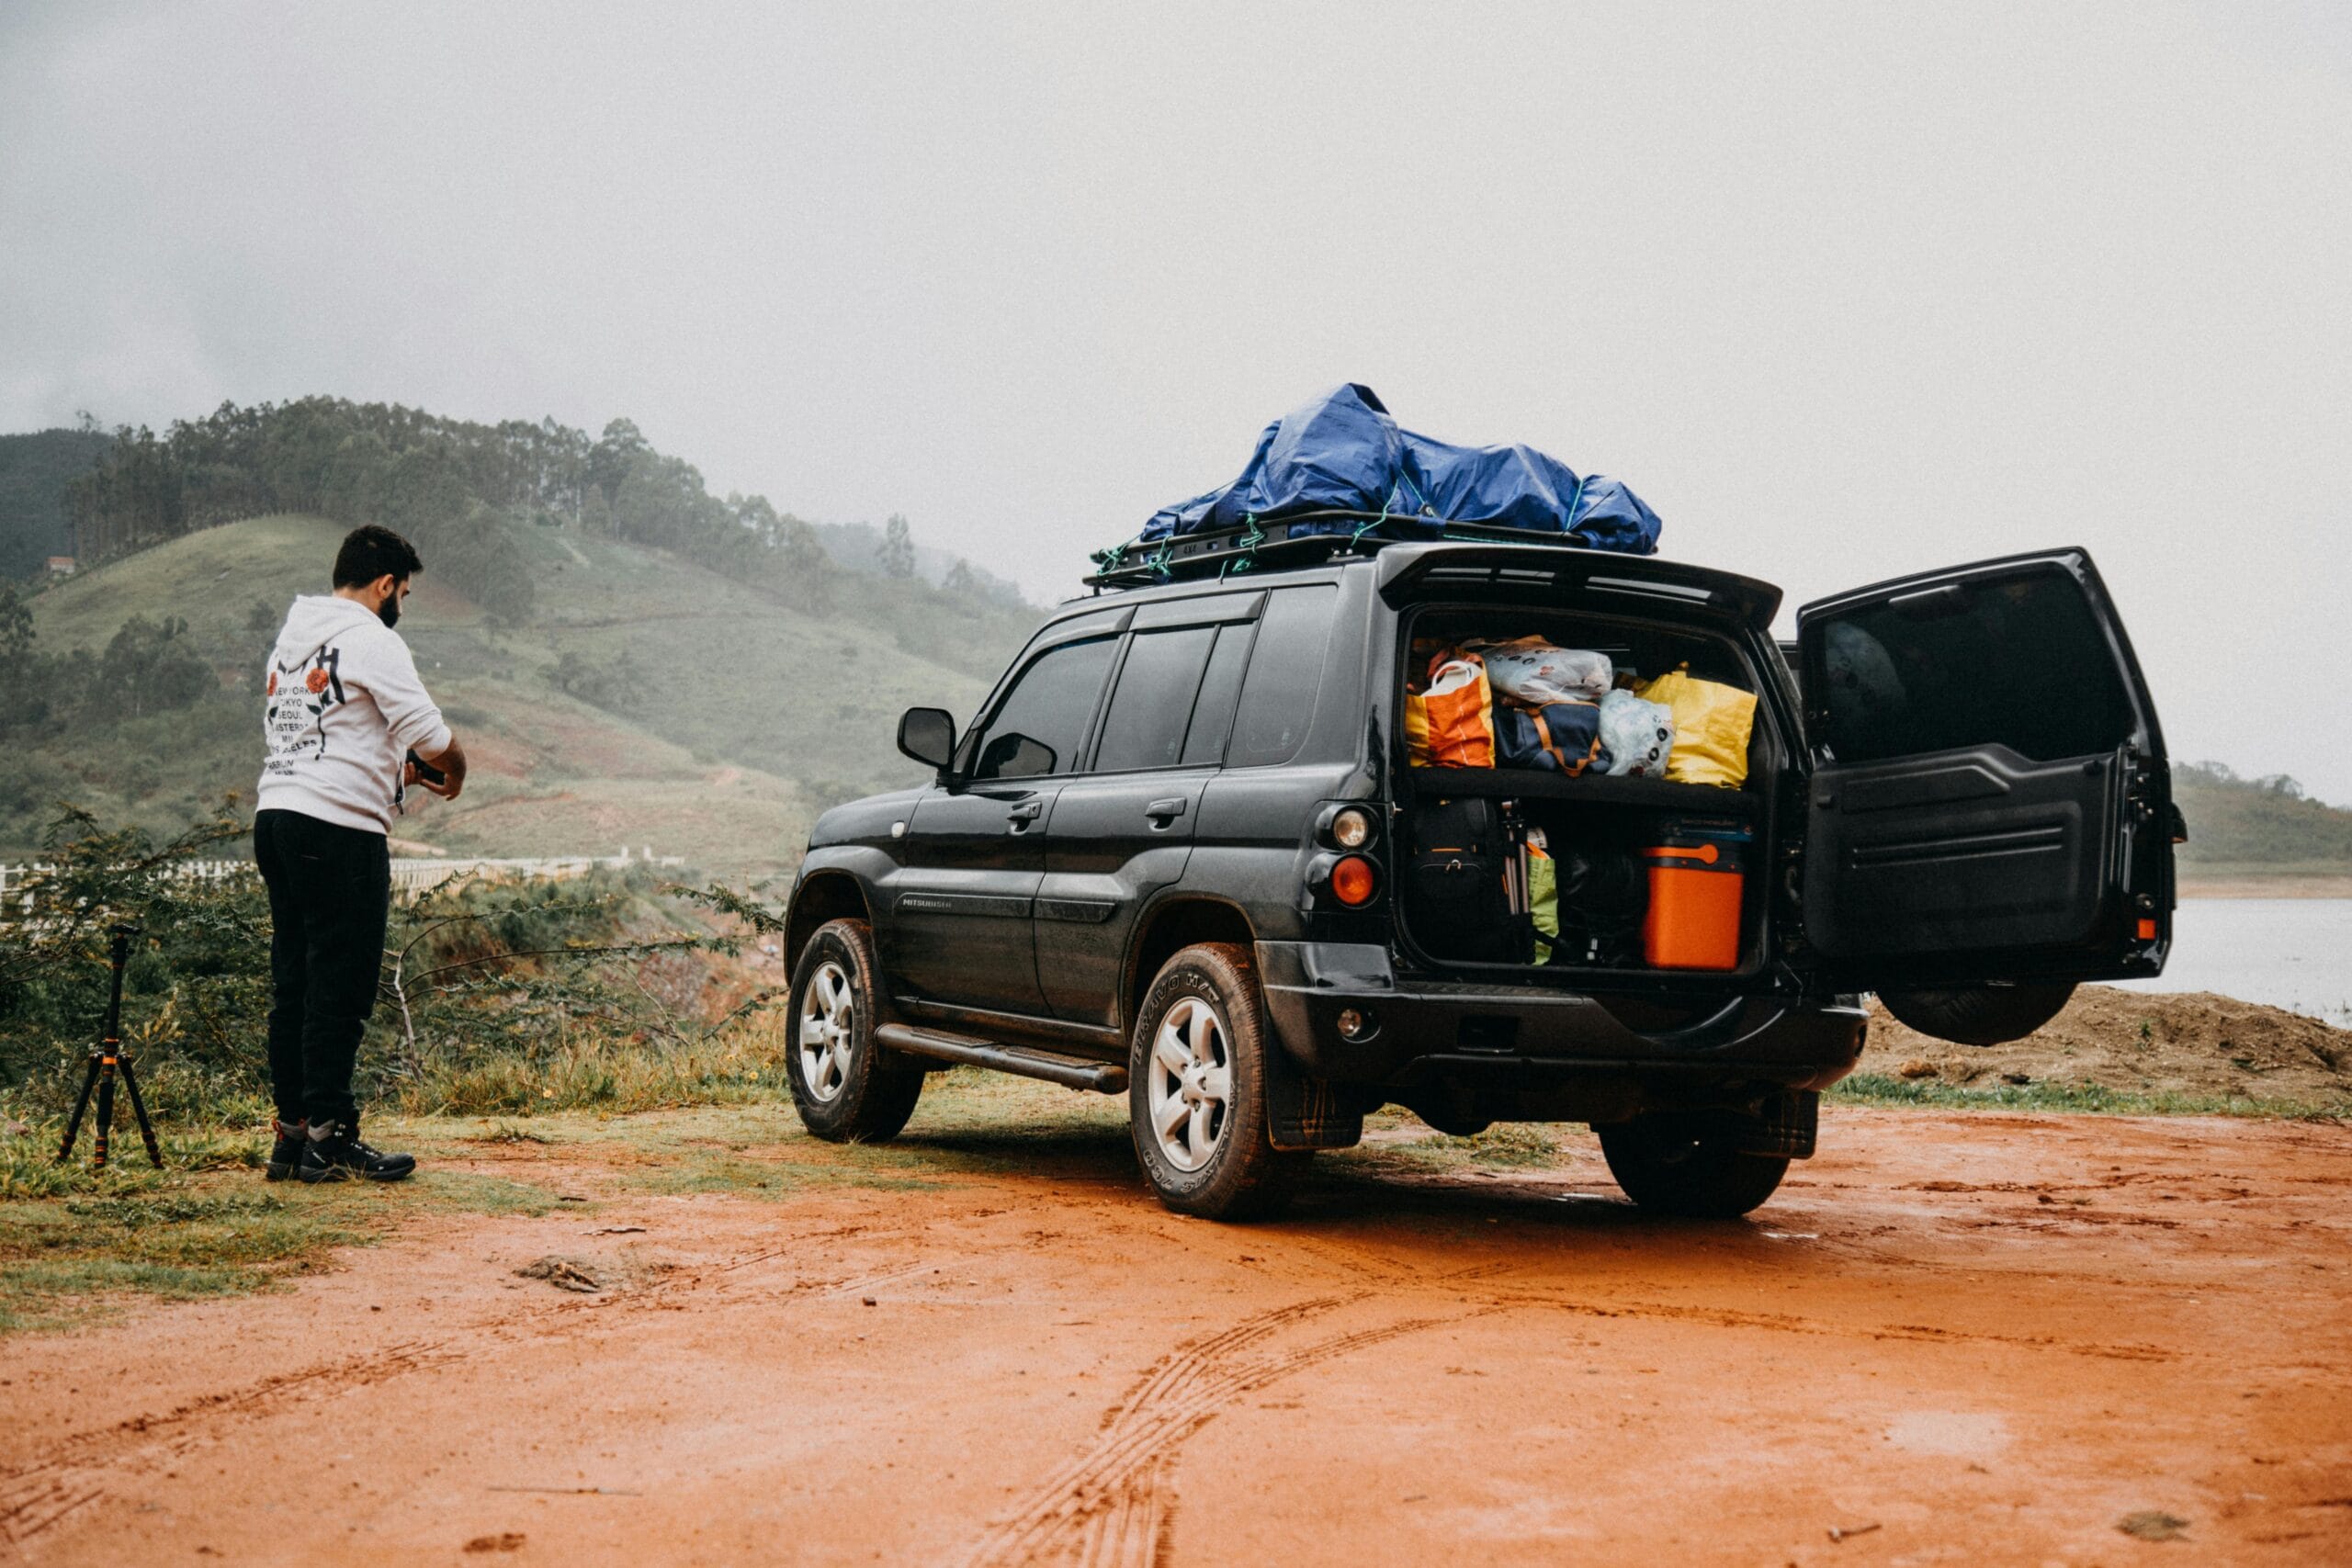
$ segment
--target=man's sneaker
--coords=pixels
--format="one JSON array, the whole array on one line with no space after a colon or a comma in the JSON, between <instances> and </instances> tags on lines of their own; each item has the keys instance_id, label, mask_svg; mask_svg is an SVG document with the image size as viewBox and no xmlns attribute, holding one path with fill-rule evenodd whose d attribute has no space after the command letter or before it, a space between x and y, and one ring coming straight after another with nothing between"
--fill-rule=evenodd
<instances>
[{"instance_id":1,"label":"man's sneaker","mask_svg":"<svg viewBox=\"0 0 2352 1568\"><path fill-rule=\"evenodd\" d=\"M323 1139L306 1135L299 1173L300 1180L308 1183L355 1179L387 1181L404 1179L414 1170L416 1162L412 1155L380 1153L360 1140L356 1128L337 1128Z\"/></svg>"},{"instance_id":2,"label":"man's sneaker","mask_svg":"<svg viewBox=\"0 0 2352 1568\"><path fill-rule=\"evenodd\" d=\"M274 1121L275 1139L266 1169L266 1179L271 1181L284 1180L296 1176L307 1141L307 1122Z\"/></svg>"}]
</instances>

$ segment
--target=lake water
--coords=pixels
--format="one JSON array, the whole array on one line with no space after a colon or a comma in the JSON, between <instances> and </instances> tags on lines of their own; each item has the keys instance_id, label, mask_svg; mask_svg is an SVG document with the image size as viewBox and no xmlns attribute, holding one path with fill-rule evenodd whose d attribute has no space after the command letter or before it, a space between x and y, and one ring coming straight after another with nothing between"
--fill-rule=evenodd
<instances>
[{"instance_id":1,"label":"lake water","mask_svg":"<svg viewBox=\"0 0 2352 1568\"><path fill-rule=\"evenodd\" d=\"M2157 980L2127 982L2126 988L2153 991L2206 991L2287 1009L2352 1028L2352 899L2197 899L2183 901L2175 913L2175 944L2164 976Z\"/></svg>"}]
</instances>

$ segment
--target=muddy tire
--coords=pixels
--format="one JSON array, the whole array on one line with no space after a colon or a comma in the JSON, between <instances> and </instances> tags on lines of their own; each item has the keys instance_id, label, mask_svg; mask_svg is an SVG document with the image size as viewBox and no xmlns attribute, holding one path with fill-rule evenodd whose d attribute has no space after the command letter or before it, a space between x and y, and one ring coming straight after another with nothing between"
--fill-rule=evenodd
<instances>
[{"instance_id":1,"label":"muddy tire","mask_svg":"<svg viewBox=\"0 0 2352 1568\"><path fill-rule=\"evenodd\" d=\"M1267 1053L1276 1047L1265 1025L1254 966L1249 950L1235 943L1203 943L1182 949L1163 967L1147 995L1131 1037L1129 1097L1132 1136L1146 1179L1165 1206L1176 1212L1213 1219L1239 1220L1270 1214L1286 1199L1292 1180L1311 1157L1311 1151L1277 1151L1268 1139Z\"/></svg>"},{"instance_id":2,"label":"muddy tire","mask_svg":"<svg viewBox=\"0 0 2352 1568\"><path fill-rule=\"evenodd\" d=\"M1989 1047L2023 1039L2054 1018L2071 998L2075 987L2070 982L2027 985L1980 986L1882 992L1879 999L1898 1021L1922 1034L1955 1044Z\"/></svg>"},{"instance_id":3,"label":"muddy tire","mask_svg":"<svg viewBox=\"0 0 2352 1568\"><path fill-rule=\"evenodd\" d=\"M866 922L844 918L821 926L804 949L795 971L787 1002L787 1072L796 1106L805 1126L813 1135L833 1142L881 1143L896 1135L910 1119L923 1087L923 1074L882 1050L874 1042L877 967Z\"/></svg>"},{"instance_id":4,"label":"muddy tire","mask_svg":"<svg viewBox=\"0 0 2352 1568\"><path fill-rule=\"evenodd\" d=\"M1788 1158L1739 1153L1726 1134L1668 1117L1645 1117L1627 1123L1597 1127L1604 1156L1619 1186L1644 1211L1687 1218L1728 1219L1746 1214L1771 1197L1786 1172Z\"/></svg>"}]
</instances>

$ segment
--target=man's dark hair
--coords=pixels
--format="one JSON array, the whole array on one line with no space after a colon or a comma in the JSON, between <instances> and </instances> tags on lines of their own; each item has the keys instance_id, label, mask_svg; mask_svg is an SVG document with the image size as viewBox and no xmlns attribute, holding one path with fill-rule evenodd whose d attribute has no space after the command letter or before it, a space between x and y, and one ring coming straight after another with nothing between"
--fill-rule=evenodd
<instances>
[{"instance_id":1,"label":"man's dark hair","mask_svg":"<svg viewBox=\"0 0 2352 1568\"><path fill-rule=\"evenodd\" d=\"M369 584L387 574L403 581L422 570L423 561L410 542L391 529L377 525L368 525L353 530L341 544L334 569L333 586L338 589Z\"/></svg>"}]
</instances>

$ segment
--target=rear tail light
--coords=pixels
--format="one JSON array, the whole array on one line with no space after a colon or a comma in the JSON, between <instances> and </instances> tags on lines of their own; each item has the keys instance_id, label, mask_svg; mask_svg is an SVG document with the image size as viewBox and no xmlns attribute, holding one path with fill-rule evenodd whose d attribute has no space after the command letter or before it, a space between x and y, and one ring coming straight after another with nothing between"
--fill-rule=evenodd
<instances>
[{"instance_id":1,"label":"rear tail light","mask_svg":"<svg viewBox=\"0 0 2352 1568\"><path fill-rule=\"evenodd\" d=\"M1330 874L1329 884L1333 896L1340 903L1351 908L1361 907L1371 900L1376 889L1376 872L1371 861L1361 855L1349 855L1337 862Z\"/></svg>"}]
</instances>

